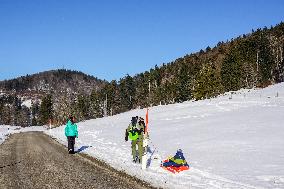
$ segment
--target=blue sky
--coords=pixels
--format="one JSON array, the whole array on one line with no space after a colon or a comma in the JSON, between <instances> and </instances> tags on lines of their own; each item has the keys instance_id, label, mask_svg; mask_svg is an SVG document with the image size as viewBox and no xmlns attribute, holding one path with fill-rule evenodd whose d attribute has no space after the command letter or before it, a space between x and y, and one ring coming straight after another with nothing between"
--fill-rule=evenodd
<instances>
[{"instance_id":1,"label":"blue sky","mask_svg":"<svg viewBox=\"0 0 284 189\"><path fill-rule=\"evenodd\" d=\"M156 65L167 63L185 55L214 45L219 41L224 41L245 33L249 33L253 29L274 25L284 20L284 0L278 0L217 0L213 1L167 0L72 0L0 0L0 80L9 79L23 75L54 69L64 68L81 71L105 80L119 79L127 74L133 75L148 70Z\"/></svg>"}]
</instances>

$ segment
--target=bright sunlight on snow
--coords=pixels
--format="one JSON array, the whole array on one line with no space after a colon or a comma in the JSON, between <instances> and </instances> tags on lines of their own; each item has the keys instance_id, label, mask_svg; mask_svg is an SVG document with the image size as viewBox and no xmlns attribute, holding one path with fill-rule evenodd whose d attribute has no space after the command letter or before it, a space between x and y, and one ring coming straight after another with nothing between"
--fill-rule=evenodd
<instances>
[{"instance_id":1,"label":"bright sunlight on snow","mask_svg":"<svg viewBox=\"0 0 284 189\"><path fill-rule=\"evenodd\" d=\"M160 187L169 188L253 188L284 188L284 82L264 89L248 90L242 90L220 96L216 98L199 101L193 101L177 104L149 108L149 129L151 141L148 156L148 166L147 170L141 170L140 165L132 163L130 142L124 142L124 134L132 116L145 116L146 109L139 109L113 116L78 123L79 137L76 142L76 147L79 152L88 154L106 162L115 168L121 170ZM160 161L174 155L178 149L182 149L185 157L190 166L189 170L176 174L166 171L160 167ZM62 143L67 144L64 134L64 126L62 126L45 132L52 136Z\"/></svg>"}]
</instances>

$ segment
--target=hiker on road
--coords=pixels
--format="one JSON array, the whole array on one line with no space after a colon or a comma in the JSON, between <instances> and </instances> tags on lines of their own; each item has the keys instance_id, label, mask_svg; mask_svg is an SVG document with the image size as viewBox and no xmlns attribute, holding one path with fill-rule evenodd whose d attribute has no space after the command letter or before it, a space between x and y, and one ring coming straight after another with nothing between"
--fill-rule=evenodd
<instances>
[{"instance_id":1,"label":"hiker on road","mask_svg":"<svg viewBox=\"0 0 284 189\"><path fill-rule=\"evenodd\" d=\"M67 122L65 129L65 136L67 137L68 141L68 150L69 154L73 154L75 153L74 148L75 142L75 138L78 138L78 133L77 126L75 122L75 118L72 116L70 116L68 121Z\"/></svg>"}]
</instances>

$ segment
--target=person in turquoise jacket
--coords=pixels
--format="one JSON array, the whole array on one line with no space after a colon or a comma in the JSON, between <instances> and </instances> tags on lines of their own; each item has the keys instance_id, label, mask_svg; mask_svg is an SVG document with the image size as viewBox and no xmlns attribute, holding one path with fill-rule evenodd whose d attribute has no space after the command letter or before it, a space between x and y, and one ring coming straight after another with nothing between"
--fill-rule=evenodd
<instances>
[{"instance_id":1,"label":"person in turquoise jacket","mask_svg":"<svg viewBox=\"0 0 284 189\"><path fill-rule=\"evenodd\" d=\"M67 137L68 141L68 150L69 154L74 154L75 152L74 153L75 138L78 138L78 133L77 126L75 122L75 118L72 116L70 116L68 121L67 122L65 129L65 136Z\"/></svg>"}]
</instances>

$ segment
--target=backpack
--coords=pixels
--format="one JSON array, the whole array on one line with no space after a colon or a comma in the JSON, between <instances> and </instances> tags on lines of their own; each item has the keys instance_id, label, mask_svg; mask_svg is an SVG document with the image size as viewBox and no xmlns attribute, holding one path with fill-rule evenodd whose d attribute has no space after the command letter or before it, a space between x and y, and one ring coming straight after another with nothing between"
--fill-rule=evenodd
<instances>
[{"instance_id":1,"label":"backpack","mask_svg":"<svg viewBox=\"0 0 284 189\"><path fill-rule=\"evenodd\" d=\"M128 137L130 138L130 140L134 141L132 140L137 140L139 136L139 133L137 128L136 125L132 125L132 126L128 133Z\"/></svg>"}]
</instances>

